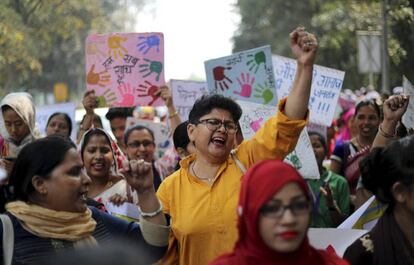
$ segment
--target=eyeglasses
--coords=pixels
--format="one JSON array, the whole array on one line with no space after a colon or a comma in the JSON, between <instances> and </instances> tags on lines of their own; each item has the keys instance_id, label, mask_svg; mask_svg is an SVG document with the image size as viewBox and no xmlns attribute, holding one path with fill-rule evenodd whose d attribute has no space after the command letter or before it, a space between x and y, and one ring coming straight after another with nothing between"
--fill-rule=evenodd
<instances>
[{"instance_id":1,"label":"eyeglasses","mask_svg":"<svg viewBox=\"0 0 414 265\"><path fill-rule=\"evenodd\" d=\"M140 142L142 141L134 141L132 142L127 144L128 147L133 148L138 148L142 145L145 148L149 147L149 146L154 144L154 142L149 140L143 140L145 141Z\"/></svg>"},{"instance_id":2,"label":"eyeglasses","mask_svg":"<svg viewBox=\"0 0 414 265\"><path fill-rule=\"evenodd\" d=\"M276 203L273 202L265 205L259 210L262 215L267 217L274 218L281 218L284 214L287 209L289 209L292 213L292 214L296 216L300 215L304 215L309 213L311 209L311 205L309 201L296 201L298 202L293 202L288 205L284 205L280 202L276 202Z\"/></svg>"},{"instance_id":3,"label":"eyeglasses","mask_svg":"<svg viewBox=\"0 0 414 265\"><path fill-rule=\"evenodd\" d=\"M237 132L238 128L235 122L231 121L227 121L216 119L206 119L202 120L199 120L197 124L203 123L204 124L205 124L208 129L213 132L217 130L223 125L228 134L233 134Z\"/></svg>"}]
</instances>

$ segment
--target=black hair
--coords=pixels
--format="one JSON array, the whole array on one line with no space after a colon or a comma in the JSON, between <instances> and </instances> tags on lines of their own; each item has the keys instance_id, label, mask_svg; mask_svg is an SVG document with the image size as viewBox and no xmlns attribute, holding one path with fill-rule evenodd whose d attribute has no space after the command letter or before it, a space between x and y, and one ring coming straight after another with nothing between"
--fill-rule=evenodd
<instances>
[{"instance_id":1,"label":"black hair","mask_svg":"<svg viewBox=\"0 0 414 265\"><path fill-rule=\"evenodd\" d=\"M63 117L67 124L68 128L68 133L67 137L70 137L72 130L72 121L68 114L61 112L56 112L49 116L49 117L47 121L46 128L47 128L52 118L59 115L63 116Z\"/></svg>"},{"instance_id":2,"label":"black hair","mask_svg":"<svg viewBox=\"0 0 414 265\"><path fill-rule=\"evenodd\" d=\"M10 176L10 183L14 188L14 193L12 199L17 200L28 201L29 195L35 190L32 184L32 179L34 176L38 176L47 180L55 167L62 163L68 150L74 148L76 151L76 146L70 139L57 136L50 136L36 140L28 144L22 149L17 157Z\"/></svg>"},{"instance_id":3,"label":"black hair","mask_svg":"<svg viewBox=\"0 0 414 265\"><path fill-rule=\"evenodd\" d=\"M95 121L97 121L101 126L103 129L103 125L101 117L95 113L94 114L94 115L92 123ZM80 123L80 124L84 124L83 123L87 115L85 114L82 119Z\"/></svg>"},{"instance_id":4,"label":"black hair","mask_svg":"<svg viewBox=\"0 0 414 265\"><path fill-rule=\"evenodd\" d=\"M407 136L408 135L408 131L406 127L403 123L402 121L399 121L396 129L397 137L402 138Z\"/></svg>"},{"instance_id":5,"label":"black hair","mask_svg":"<svg viewBox=\"0 0 414 265\"><path fill-rule=\"evenodd\" d=\"M224 96L216 94L210 95L204 95L200 98L196 100L189 114L189 123L193 124L197 124L200 118L205 115L210 113L214 109L224 109L230 113L235 123L239 123L238 122L242 114L242 110L240 106L233 100Z\"/></svg>"},{"instance_id":6,"label":"black hair","mask_svg":"<svg viewBox=\"0 0 414 265\"><path fill-rule=\"evenodd\" d=\"M310 136L316 135L319 139L319 140L321 143L324 149L325 153L326 156L328 153L328 147L324 136L318 132L313 131L309 131L308 134Z\"/></svg>"},{"instance_id":7,"label":"black hair","mask_svg":"<svg viewBox=\"0 0 414 265\"><path fill-rule=\"evenodd\" d=\"M135 125L134 127L128 128L124 135L124 141L125 145L127 145L128 139L130 135L132 132L137 130L139 131L143 130L147 130L150 134L153 140L154 141L155 141L154 132L149 128L145 126L141 125Z\"/></svg>"},{"instance_id":8,"label":"black hair","mask_svg":"<svg viewBox=\"0 0 414 265\"><path fill-rule=\"evenodd\" d=\"M391 190L394 183L401 182L404 186L408 187L414 182L414 138L412 135L391 143L385 147L376 148L366 157L360 162L360 167L362 178L362 182L365 188L375 194L378 200L383 203L387 203L391 209L394 207L395 201Z\"/></svg>"},{"instance_id":9,"label":"black hair","mask_svg":"<svg viewBox=\"0 0 414 265\"><path fill-rule=\"evenodd\" d=\"M187 131L187 126L189 123L190 122L187 121L183 122L177 126L173 134L173 140L175 149L182 148L186 150L187 146L190 142Z\"/></svg>"},{"instance_id":10,"label":"black hair","mask_svg":"<svg viewBox=\"0 0 414 265\"><path fill-rule=\"evenodd\" d=\"M111 140L107 134L101 129L97 128L93 128L91 129L85 133L81 146L81 157L83 162L83 154L86 147L91 138L96 135L100 135L104 136L109 145L112 151L112 149Z\"/></svg>"},{"instance_id":11,"label":"black hair","mask_svg":"<svg viewBox=\"0 0 414 265\"><path fill-rule=\"evenodd\" d=\"M354 116L356 117L360 109L365 106L372 106L376 112L378 116L378 117L380 120L382 116L381 114L381 110L379 106L376 102L375 100L371 99L369 100L364 100L360 102L356 105L355 110Z\"/></svg>"},{"instance_id":12,"label":"black hair","mask_svg":"<svg viewBox=\"0 0 414 265\"><path fill-rule=\"evenodd\" d=\"M7 111L8 110L13 110L14 112L14 109L10 106L6 104L6 105L1 106L2 112L3 113Z\"/></svg>"},{"instance_id":13,"label":"black hair","mask_svg":"<svg viewBox=\"0 0 414 265\"><path fill-rule=\"evenodd\" d=\"M132 116L132 110L133 109L129 108L114 107L109 109L105 116L109 121L116 118L125 118Z\"/></svg>"}]
</instances>

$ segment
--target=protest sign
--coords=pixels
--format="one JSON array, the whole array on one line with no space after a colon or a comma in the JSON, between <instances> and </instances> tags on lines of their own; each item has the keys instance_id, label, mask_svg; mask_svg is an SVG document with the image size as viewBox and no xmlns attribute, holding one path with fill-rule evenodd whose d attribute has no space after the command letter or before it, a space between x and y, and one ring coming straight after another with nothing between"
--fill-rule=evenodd
<instances>
[{"instance_id":1,"label":"protest sign","mask_svg":"<svg viewBox=\"0 0 414 265\"><path fill-rule=\"evenodd\" d=\"M122 204L117 206L110 202L105 205L105 207L109 214L113 215L130 222L138 222L140 218L140 213L138 209L137 205L130 203L126 202Z\"/></svg>"},{"instance_id":2,"label":"protest sign","mask_svg":"<svg viewBox=\"0 0 414 265\"><path fill-rule=\"evenodd\" d=\"M287 155L283 161L294 166L305 179L319 179L320 177L319 171L317 163L309 137L308 132L306 128L304 128L301 133L294 151Z\"/></svg>"},{"instance_id":3,"label":"protest sign","mask_svg":"<svg viewBox=\"0 0 414 265\"><path fill-rule=\"evenodd\" d=\"M329 127L331 124L333 119L341 88L343 83L345 72L317 65L314 65L311 92L309 103L310 113L310 121L314 123L324 125ZM295 60L289 58L276 55L272 55L276 89L278 98L280 99L288 95L294 80L297 65Z\"/></svg>"},{"instance_id":4,"label":"protest sign","mask_svg":"<svg viewBox=\"0 0 414 265\"><path fill-rule=\"evenodd\" d=\"M213 93L217 93L235 99L242 100L264 104L269 104L275 106L277 103L277 97L275 87L272 59L270 45L261 47L236 53L229 56L219 58L206 61L205 65L207 81L209 90Z\"/></svg>"},{"instance_id":5,"label":"protest sign","mask_svg":"<svg viewBox=\"0 0 414 265\"><path fill-rule=\"evenodd\" d=\"M284 162L293 165L305 179L319 179L320 176L317 164L306 128L301 133L294 151L286 156ZM238 100L237 103L241 106L243 113L239 121L240 127L242 131L244 139L251 139L254 135L263 125L268 119L275 115L276 111L276 107L268 105L259 104L245 101Z\"/></svg>"},{"instance_id":6,"label":"protest sign","mask_svg":"<svg viewBox=\"0 0 414 265\"><path fill-rule=\"evenodd\" d=\"M322 135L326 143L327 141L327 128L326 126L313 123L309 123L306 127L309 133L310 132L316 132Z\"/></svg>"},{"instance_id":7,"label":"protest sign","mask_svg":"<svg viewBox=\"0 0 414 265\"><path fill-rule=\"evenodd\" d=\"M86 78L88 90L94 90L99 99L99 107L108 106L113 106L126 107L139 105L142 106L156 106L163 105L163 101L157 92L160 86L165 84L164 77L164 42L162 33L110 33L101 35L95 34L88 36L86 40Z\"/></svg>"},{"instance_id":8,"label":"protest sign","mask_svg":"<svg viewBox=\"0 0 414 265\"><path fill-rule=\"evenodd\" d=\"M343 229L352 229L350 228L359 229L364 229L370 231L374 227L378 220L384 213L386 209L386 205L380 203L375 197L376 196L372 196L360 207L350 216L336 228Z\"/></svg>"},{"instance_id":9,"label":"protest sign","mask_svg":"<svg viewBox=\"0 0 414 265\"><path fill-rule=\"evenodd\" d=\"M347 229L323 228L309 228L308 232L308 236L310 244L317 249L321 249L325 250L329 247L333 248L338 256L342 257L345 251L348 247L350 245L356 240L368 232L367 230Z\"/></svg>"},{"instance_id":10,"label":"protest sign","mask_svg":"<svg viewBox=\"0 0 414 265\"><path fill-rule=\"evenodd\" d=\"M202 82L181 80L170 80L170 84L174 105L181 118L182 122L188 120L189 113L194 104L195 101L202 96L209 94L209 90L208 90L206 82Z\"/></svg>"},{"instance_id":11,"label":"protest sign","mask_svg":"<svg viewBox=\"0 0 414 265\"><path fill-rule=\"evenodd\" d=\"M403 79L403 85L404 93L411 96L407 109L407 110L403 116L402 119L403 124L408 128L414 128L414 87L408 79L404 76Z\"/></svg>"},{"instance_id":12,"label":"protest sign","mask_svg":"<svg viewBox=\"0 0 414 265\"><path fill-rule=\"evenodd\" d=\"M128 117L127 120L126 125L126 129L130 128L136 125L141 125L146 127L152 130L154 134L156 148L157 148L156 155L157 159L163 155L167 148L168 148L173 144L169 134L169 129L166 125L161 123L155 122L149 120L139 119L132 117Z\"/></svg>"},{"instance_id":13,"label":"protest sign","mask_svg":"<svg viewBox=\"0 0 414 265\"><path fill-rule=\"evenodd\" d=\"M49 118L53 113L57 112L66 113L70 118L72 122L72 130L70 138L74 141L76 140L76 128L75 115L76 107L75 103L71 102L69 103L56 104L52 105L38 106L36 108L36 121L38 125L39 131L40 131L42 135L46 135L46 128L47 122Z\"/></svg>"}]
</instances>

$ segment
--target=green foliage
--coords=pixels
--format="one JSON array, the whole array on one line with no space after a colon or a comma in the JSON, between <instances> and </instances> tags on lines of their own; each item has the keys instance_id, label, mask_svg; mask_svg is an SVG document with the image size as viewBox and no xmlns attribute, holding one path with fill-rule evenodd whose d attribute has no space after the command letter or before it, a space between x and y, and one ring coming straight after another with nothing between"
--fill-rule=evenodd
<instances>
[{"instance_id":1,"label":"green foliage","mask_svg":"<svg viewBox=\"0 0 414 265\"><path fill-rule=\"evenodd\" d=\"M123 8L119 1L103 0L9 0L0 2L0 96L10 91L29 90L52 91L54 82L65 82L71 90L83 85L84 75L84 42L87 35L93 32L100 33L123 30L123 20L115 19L114 14ZM124 19L128 19L129 15L125 14Z\"/></svg>"},{"instance_id":2,"label":"green foliage","mask_svg":"<svg viewBox=\"0 0 414 265\"><path fill-rule=\"evenodd\" d=\"M362 1L352 0L318 0L306 1L292 0L288 1L276 0L263 0L259 1L245 0L240 0L236 3L242 18L238 31L234 38L234 52L267 44L271 44L273 53L291 57L287 34L300 25L306 27L308 31L315 33L318 37L320 48L318 52L317 63L326 66L346 71L344 88L355 89L368 84L368 77L358 73L356 30L382 30L381 1L369 0ZM414 60L414 23L413 6L414 0L395 0L388 6L389 44L389 52L391 64L391 87L401 85L401 75L414 76L412 64ZM376 87L380 87L380 75L376 75Z\"/></svg>"}]
</instances>

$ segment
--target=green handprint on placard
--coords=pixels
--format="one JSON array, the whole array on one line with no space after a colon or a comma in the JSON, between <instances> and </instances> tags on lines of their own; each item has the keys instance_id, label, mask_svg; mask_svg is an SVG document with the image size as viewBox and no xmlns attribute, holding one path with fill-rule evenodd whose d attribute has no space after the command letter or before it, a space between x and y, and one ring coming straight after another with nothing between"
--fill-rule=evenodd
<instances>
[{"instance_id":1,"label":"green handprint on placard","mask_svg":"<svg viewBox=\"0 0 414 265\"><path fill-rule=\"evenodd\" d=\"M159 81L160 75L163 69L163 67L162 62L157 61L153 61L144 58L144 62L145 61L148 63L138 65L141 70L140 69L140 73L145 73L147 74L143 75L144 78L148 76L153 73L154 73L157 75L155 79L157 81Z\"/></svg>"},{"instance_id":2,"label":"green handprint on placard","mask_svg":"<svg viewBox=\"0 0 414 265\"><path fill-rule=\"evenodd\" d=\"M295 150L286 156L286 160L288 160L293 166L294 167L298 170L302 168L302 164L298 156L297 155Z\"/></svg>"},{"instance_id":3,"label":"green handprint on placard","mask_svg":"<svg viewBox=\"0 0 414 265\"><path fill-rule=\"evenodd\" d=\"M255 89L254 89L256 93L254 96L254 97L259 98L263 98L264 100L264 104L267 104L273 100L274 94L268 86L267 82L263 83L265 84L261 84L257 85Z\"/></svg>"},{"instance_id":4,"label":"green handprint on placard","mask_svg":"<svg viewBox=\"0 0 414 265\"><path fill-rule=\"evenodd\" d=\"M98 108L110 106L116 101L117 97L115 93L108 88L108 89L105 90L104 93L98 96L97 97L98 104Z\"/></svg>"},{"instance_id":5,"label":"green handprint on placard","mask_svg":"<svg viewBox=\"0 0 414 265\"><path fill-rule=\"evenodd\" d=\"M252 71L255 67L255 72L256 74L261 64L264 64L265 66L266 60L266 56L264 52L262 50L254 55L250 54L246 56L249 57L255 57L245 63L249 66L251 64L249 71Z\"/></svg>"}]
</instances>

